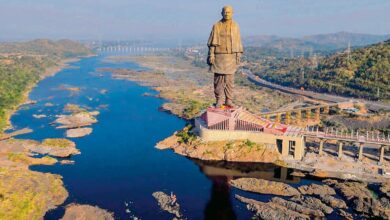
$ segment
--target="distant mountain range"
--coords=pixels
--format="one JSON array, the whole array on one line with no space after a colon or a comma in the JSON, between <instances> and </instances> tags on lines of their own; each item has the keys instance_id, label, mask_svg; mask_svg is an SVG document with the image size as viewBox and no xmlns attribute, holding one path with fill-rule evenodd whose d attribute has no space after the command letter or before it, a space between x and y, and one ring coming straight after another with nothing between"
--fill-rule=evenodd
<instances>
[{"instance_id":1,"label":"distant mountain range","mask_svg":"<svg viewBox=\"0 0 390 220\"><path fill-rule=\"evenodd\" d=\"M263 35L244 37L243 39L245 47L260 47L272 49L277 49L281 51L288 50L296 54L311 50L313 52L317 52L321 53L332 52L343 49L347 48L350 43L350 47L359 47L377 43L382 42L390 38L390 34L388 35L378 35L364 34L344 32L337 32L339 33L323 34L306 36L301 38L289 38L281 37L273 35Z\"/></svg>"}]
</instances>

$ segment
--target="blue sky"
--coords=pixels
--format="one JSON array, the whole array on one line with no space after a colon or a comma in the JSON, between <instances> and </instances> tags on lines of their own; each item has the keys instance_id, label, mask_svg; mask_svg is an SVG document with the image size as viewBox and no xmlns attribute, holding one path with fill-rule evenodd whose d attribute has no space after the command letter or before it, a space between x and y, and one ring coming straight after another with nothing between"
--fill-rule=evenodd
<instances>
[{"instance_id":1,"label":"blue sky","mask_svg":"<svg viewBox=\"0 0 390 220\"><path fill-rule=\"evenodd\" d=\"M120 40L129 39L202 39L207 38L212 24L220 18L220 12L222 5L231 4L235 10L234 18L240 25L243 36L264 34L297 37L314 34L327 33L342 31L377 34L390 34L390 0L234 0L110 0L0 0L0 40L20 40L38 38L102 39Z\"/></svg>"}]
</instances>

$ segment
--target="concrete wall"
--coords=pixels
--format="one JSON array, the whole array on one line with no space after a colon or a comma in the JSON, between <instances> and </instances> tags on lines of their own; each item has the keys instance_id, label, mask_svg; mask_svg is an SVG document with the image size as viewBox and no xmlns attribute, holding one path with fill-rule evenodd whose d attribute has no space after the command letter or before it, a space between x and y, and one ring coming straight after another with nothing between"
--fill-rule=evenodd
<instances>
[{"instance_id":1,"label":"concrete wall","mask_svg":"<svg viewBox=\"0 0 390 220\"><path fill-rule=\"evenodd\" d=\"M282 141L282 149L280 153L286 158L289 154L289 141L295 141L295 149L293 153L295 160L301 160L304 154L304 138L301 136L294 137L292 136L278 135L265 133L261 132L239 131L219 130L215 130L207 129L199 120L195 120L195 124L196 130L199 136L205 141L215 141L238 140L249 140L254 142L259 143L271 144L276 145L278 139Z\"/></svg>"}]
</instances>

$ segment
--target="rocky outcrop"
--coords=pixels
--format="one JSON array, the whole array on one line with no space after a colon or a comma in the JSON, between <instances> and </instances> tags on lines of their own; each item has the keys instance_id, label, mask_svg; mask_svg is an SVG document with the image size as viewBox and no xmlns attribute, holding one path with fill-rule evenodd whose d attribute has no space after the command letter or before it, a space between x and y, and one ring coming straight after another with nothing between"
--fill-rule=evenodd
<instances>
[{"instance_id":1,"label":"rocky outcrop","mask_svg":"<svg viewBox=\"0 0 390 220\"><path fill-rule=\"evenodd\" d=\"M319 210L326 214L331 214L333 211L334 210L330 207L321 202L322 201L318 199L313 197L296 196L296 197L291 198L291 200L296 202L300 204L305 207L316 210Z\"/></svg>"},{"instance_id":2,"label":"rocky outcrop","mask_svg":"<svg viewBox=\"0 0 390 220\"><path fill-rule=\"evenodd\" d=\"M349 213L341 209L338 210L338 215L342 217L347 220L352 220L354 219L352 215Z\"/></svg>"},{"instance_id":3,"label":"rocky outcrop","mask_svg":"<svg viewBox=\"0 0 390 220\"><path fill-rule=\"evenodd\" d=\"M45 154L52 156L59 157L68 157L72 155L80 154L80 151L76 147L75 143L67 139L57 138L49 138L41 142L36 141L32 140L12 139L3 141L0 141L0 153L23 153L27 155L32 153Z\"/></svg>"},{"instance_id":4,"label":"rocky outcrop","mask_svg":"<svg viewBox=\"0 0 390 220\"><path fill-rule=\"evenodd\" d=\"M187 128L182 129L164 140L159 142L155 147L159 149L171 149L176 153L188 157L210 161L221 161L248 162L276 163L281 161L281 156L274 145L270 145L255 143L250 143L244 140L242 141L222 141L204 142L189 132ZM191 138L191 141L184 140L183 137L179 137L181 134Z\"/></svg>"},{"instance_id":5,"label":"rocky outcrop","mask_svg":"<svg viewBox=\"0 0 390 220\"><path fill-rule=\"evenodd\" d=\"M292 187L287 184L280 182L270 181L262 179L248 178L240 178L238 179L232 180L228 183L231 185L242 190L258 193L265 194L270 194L284 196L291 196L300 195L299 191L296 189Z\"/></svg>"},{"instance_id":6,"label":"rocky outcrop","mask_svg":"<svg viewBox=\"0 0 390 220\"><path fill-rule=\"evenodd\" d=\"M158 204L162 210L166 211L174 215L175 215L176 218L182 218L182 216L180 212L180 205L176 202L173 203L173 202L170 196L164 193L165 192L157 191L159 192L155 192L152 194L155 199L157 200Z\"/></svg>"},{"instance_id":7,"label":"rocky outcrop","mask_svg":"<svg viewBox=\"0 0 390 220\"><path fill-rule=\"evenodd\" d=\"M355 211L359 213L363 216L369 218L377 218L390 219L390 213L387 211L386 204L383 204L383 197L379 199L373 197L366 183L356 182L339 182L335 180L325 180L324 182L339 191L342 196L346 199L348 203Z\"/></svg>"},{"instance_id":8,"label":"rocky outcrop","mask_svg":"<svg viewBox=\"0 0 390 220\"><path fill-rule=\"evenodd\" d=\"M33 114L33 117L37 119L46 118L47 116L48 115L40 114Z\"/></svg>"},{"instance_id":9,"label":"rocky outcrop","mask_svg":"<svg viewBox=\"0 0 390 220\"><path fill-rule=\"evenodd\" d=\"M83 137L92 133L92 128L76 128L74 129L70 129L66 131L66 137L70 138L74 138Z\"/></svg>"},{"instance_id":10,"label":"rocky outcrop","mask_svg":"<svg viewBox=\"0 0 390 220\"><path fill-rule=\"evenodd\" d=\"M65 165L71 165L75 163L73 160L62 160L61 159L60 164Z\"/></svg>"},{"instance_id":11,"label":"rocky outcrop","mask_svg":"<svg viewBox=\"0 0 390 220\"><path fill-rule=\"evenodd\" d=\"M162 141L158 142L155 147L158 149L162 150L167 149L174 148L181 143L179 143L179 138L180 137L176 136L176 132L175 134L166 138Z\"/></svg>"},{"instance_id":12,"label":"rocky outcrop","mask_svg":"<svg viewBox=\"0 0 390 220\"><path fill-rule=\"evenodd\" d=\"M56 127L57 128L65 128L69 129L74 128L78 128L93 125L91 124L97 123L97 119L90 113L88 112L81 112L70 115L60 115L54 122L61 125Z\"/></svg>"},{"instance_id":13,"label":"rocky outcrop","mask_svg":"<svg viewBox=\"0 0 390 220\"><path fill-rule=\"evenodd\" d=\"M281 198L275 197L271 199L272 202L285 207L290 210L303 214L310 216L317 217L323 217L325 216L323 212L319 210L308 208L297 203L290 201L285 200Z\"/></svg>"},{"instance_id":14,"label":"rocky outcrop","mask_svg":"<svg viewBox=\"0 0 390 220\"><path fill-rule=\"evenodd\" d=\"M96 206L86 205L75 204L71 204L66 207L65 213L61 220L88 220L92 219L97 220L114 220L113 214L107 211Z\"/></svg>"},{"instance_id":15,"label":"rocky outcrop","mask_svg":"<svg viewBox=\"0 0 390 220\"><path fill-rule=\"evenodd\" d=\"M342 209L347 208L347 206L345 202L343 200L339 199L336 198L330 195L319 195L320 200L324 203L333 208L338 208Z\"/></svg>"},{"instance_id":16,"label":"rocky outcrop","mask_svg":"<svg viewBox=\"0 0 390 220\"><path fill-rule=\"evenodd\" d=\"M298 189L302 194L311 195L335 195L336 193L334 189L326 185L311 184L309 185L305 185L298 187Z\"/></svg>"},{"instance_id":17,"label":"rocky outcrop","mask_svg":"<svg viewBox=\"0 0 390 220\"><path fill-rule=\"evenodd\" d=\"M272 220L276 219L281 220L306 220L310 219L309 216L293 211L283 206L273 202L270 202L266 203L246 198L235 194L235 198L242 202L247 204L247 209L255 213L255 217L266 220Z\"/></svg>"},{"instance_id":18,"label":"rocky outcrop","mask_svg":"<svg viewBox=\"0 0 390 220\"><path fill-rule=\"evenodd\" d=\"M72 155L76 155L81 153L80 152L76 147L75 143L69 140L65 139L60 139L55 138L51 139L46 139L40 144L34 144L27 146L27 147L29 151L41 154L46 154L57 157L68 157Z\"/></svg>"},{"instance_id":19,"label":"rocky outcrop","mask_svg":"<svg viewBox=\"0 0 390 220\"><path fill-rule=\"evenodd\" d=\"M385 183L381 183L380 189L379 187L380 193L381 193L385 195L389 198L390 198L390 182L383 182Z\"/></svg>"}]
</instances>

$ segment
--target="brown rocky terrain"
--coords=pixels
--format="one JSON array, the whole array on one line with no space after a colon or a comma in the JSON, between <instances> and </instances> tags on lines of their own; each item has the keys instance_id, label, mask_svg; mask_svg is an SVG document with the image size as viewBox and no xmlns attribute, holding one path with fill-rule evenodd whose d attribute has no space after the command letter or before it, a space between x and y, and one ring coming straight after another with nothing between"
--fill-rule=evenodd
<instances>
[{"instance_id":1,"label":"brown rocky terrain","mask_svg":"<svg viewBox=\"0 0 390 220\"><path fill-rule=\"evenodd\" d=\"M92 220L90 219L97 220L114 220L114 218L113 214L107 211L96 206L86 205L74 204L74 203L67 206L66 209L65 213L61 220Z\"/></svg>"},{"instance_id":2,"label":"brown rocky terrain","mask_svg":"<svg viewBox=\"0 0 390 220\"><path fill-rule=\"evenodd\" d=\"M232 180L228 183L231 185L242 190L247 191L264 194L269 194L283 196L293 196L300 195L299 191L285 183L266 180L262 179L250 178L241 178L233 180Z\"/></svg>"},{"instance_id":3,"label":"brown rocky terrain","mask_svg":"<svg viewBox=\"0 0 390 220\"><path fill-rule=\"evenodd\" d=\"M74 138L83 137L92 133L92 128L88 128L90 127L86 128L82 128L68 129L66 132L66 137L70 138Z\"/></svg>"},{"instance_id":4,"label":"brown rocky terrain","mask_svg":"<svg viewBox=\"0 0 390 220\"><path fill-rule=\"evenodd\" d=\"M361 215L368 218L377 218L390 219L390 206L389 199L388 195L384 194L385 195L374 196L373 191L369 189L368 184L360 182L340 182L333 180L325 180L324 182L329 185L336 189L340 194L355 211ZM388 182L386 183L382 183L380 187L387 186Z\"/></svg>"},{"instance_id":5,"label":"brown rocky terrain","mask_svg":"<svg viewBox=\"0 0 390 220\"><path fill-rule=\"evenodd\" d=\"M327 179L323 181L326 185L310 184L301 186L297 189L285 183L271 181L262 179L248 178L240 178L228 182L233 186L242 190L256 193L276 195L268 202L262 202L236 195L237 199L248 204L247 208L255 213L255 216L264 219L294 219L323 217L331 214L335 212L340 216L349 219L353 219L353 215L349 212L348 207L351 207L355 213L362 217L366 218L389 219L390 201L388 196L389 188L387 190L388 182L379 185L374 185L361 182L350 182ZM277 196L289 197L284 199ZM284 214L289 213L290 218Z\"/></svg>"},{"instance_id":6,"label":"brown rocky terrain","mask_svg":"<svg viewBox=\"0 0 390 220\"><path fill-rule=\"evenodd\" d=\"M227 141L205 142L202 141L188 131L188 126L182 130L176 133L162 141L156 144L156 148L161 149L171 149L176 153L185 156L205 160L219 160L241 162L251 162L274 163L280 163L280 155L275 146L270 146L251 142L247 140L239 141ZM188 134L189 139L185 138ZM185 136L183 140L183 135Z\"/></svg>"},{"instance_id":7,"label":"brown rocky terrain","mask_svg":"<svg viewBox=\"0 0 390 220\"><path fill-rule=\"evenodd\" d=\"M251 199L246 198L238 195L234 196L240 201L247 204L247 209L255 213L255 217L259 219L270 220L278 219L283 220L288 220L286 219L293 220L301 220L310 219L308 215L301 214L295 211L289 209L282 205L272 202L265 203Z\"/></svg>"}]
</instances>

